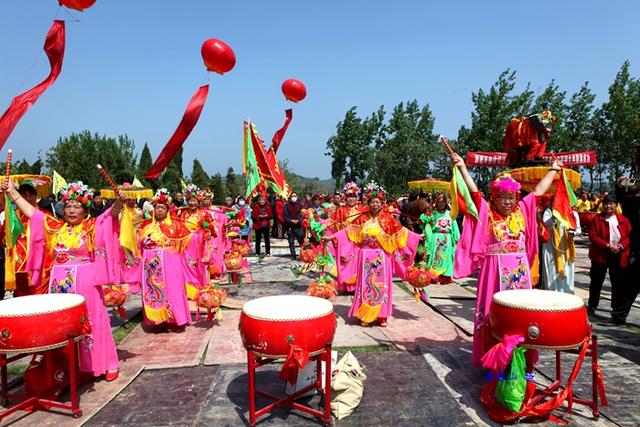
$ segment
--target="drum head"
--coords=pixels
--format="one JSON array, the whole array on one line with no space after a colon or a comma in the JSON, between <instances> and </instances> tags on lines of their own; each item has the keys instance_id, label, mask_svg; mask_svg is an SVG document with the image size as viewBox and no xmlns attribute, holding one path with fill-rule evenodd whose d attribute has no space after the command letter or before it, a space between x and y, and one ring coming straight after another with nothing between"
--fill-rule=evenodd
<instances>
[{"instance_id":1,"label":"drum head","mask_svg":"<svg viewBox=\"0 0 640 427\"><path fill-rule=\"evenodd\" d=\"M317 318L333 312L333 305L330 301L321 298L303 295L282 295L280 296L271 296L259 298L246 302L242 309L243 313L252 318L278 321L301 320Z\"/></svg>"},{"instance_id":2,"label":"drum head","mask_svg":"<svg viewBox=\"0 0 640 427\"><path fill-rule=\"evenodd\" d=\"M43 294L39 295L33 295L18 297L0 301L0 317L5 317L28 316L39 314L52 313L64 310L84 304L85 300L83 296L75 294Z\"/></svg>"},{"instance_id":3,"label":"drum head","mask_svg":"<svg viewBox=\"0 0 640 427\"><path fill-rule=\"evenodd\" d=\"M517 308L529 311L565 311L578 309L584 307L584 301L578 296L562 292L532 289L523 289L521 290L507 290L496 293L493 297L493 303L508 307Z\"/></svg>"}]
</instances>

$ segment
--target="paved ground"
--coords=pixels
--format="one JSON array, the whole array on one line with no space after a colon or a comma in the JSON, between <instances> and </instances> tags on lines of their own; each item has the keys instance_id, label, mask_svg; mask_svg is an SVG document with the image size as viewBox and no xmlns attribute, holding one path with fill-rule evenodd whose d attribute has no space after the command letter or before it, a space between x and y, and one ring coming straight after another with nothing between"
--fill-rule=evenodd
<instances>
[{"instance_id":1,"label":"paved ground","mask_svg":"<svg viewBox=\"0 0 640 427\"><path fill-rule=\"evenodd\" d=\"M472 278L461 285L433 286L428 288L430 304L418 303L397 284L394 288L394 315L388 328L362 327L346 315L352 299L341 295L334 303L339 323L333 345L341 356L350 348L366 369L365 391L361 404L352 415L335 423L339 425L417 425L494 425L478 402L479 391L484 383L483 372L470 366L471 340L475 282ZM99 382L82 390L83 418L77 419L43 412L10 418L10 425L87 425L106 426L142 425L146 426L179 425L226 426L247 425L246 353L242 347L237 329L239 310L225 309L223 321L212 324L202 318L181 333L155 333L137 326L120 345L121 378L114 383ZM640 380L640 327L640 305L634 308L628 320L633 324L624 328L604 323L609 305L607 282L594 328L600 339L601 360L609 402L598 422L592 419L590 411L577 405L570 425L640 425L640 415L632 409ZM304 293L312 275L295 277L290 268L294 265L283 242L277 242L272 250L273 258L251 258L251 273L243 286L227 285L229 296L240 302L267 295ZM319 425L314 419L287 409L278 409L258 425ZM578 245L577 294L585 299L588 294L588 262L584 245ZM278 366L267 366L259 370L257 378L260 387L279 394L284 389L277 377ZM536 380L544 386L553 374L553 353L543 351ZM584 369L577 382L576 394L590 396L590 374ZM127 304L132 316L140 308L135 297ZM565 371L571 368L574 360L566 355L562 360ZM312 405L319 405L320 397L306 399Z\"/></svg>"}]
</instances>

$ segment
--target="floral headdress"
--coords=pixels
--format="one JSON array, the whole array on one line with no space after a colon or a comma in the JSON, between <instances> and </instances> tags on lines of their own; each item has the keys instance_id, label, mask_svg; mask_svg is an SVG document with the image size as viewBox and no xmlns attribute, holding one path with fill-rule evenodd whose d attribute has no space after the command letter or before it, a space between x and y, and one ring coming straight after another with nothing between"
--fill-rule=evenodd
<instances>
[{"instance_id":1,"label":"floral headdress","mask_svg":"<svg viewBox=\"0 0 640 427\"><path fill-rule=\"evenodd\" d=\"M349 195L354 195L357 197L359 197L361 190L355 182L351 181L345 184L343 188L343 193L348 196Z\"/></svg>"},{"instance_id":2,"label":"floral headdress","mask_svg":"<svg viewBox=\"0 0 640 427\"><path fill-rule=\"evenodd\" d=\"M513 179L510 174L503 174L491 182L491 191L492 197L495 197L501 193L515 193L517 198L519 195L520 187L521 187L520 183Z\"/></svg>"},{"instance_id":3,"label":"floral headdress","mask_svg":"<svg viewBox=\"0 0 640 427\"><path fill-rule=\"evenodd\" d=\"M387 194L384 188L378 184L373 181L364 186L364 195L366 196L367 200L371 200L373 198L377 198L386 203Z\"/></svg>"},{"instance_id":4,"label":"floral headdress","mask_svg":"<svg viewBox=\"0 0 640 427\"><path fill-rule=\"evenodd\" d=\"M194 197L198 200L201 200L201 195L202 197L201 191L198 186L192 183L189 183L186 187L184 192L185 198L187 201L193 197Z\"/></svg>"},{"instance_id":5,"label":"floral headdress","mask_svg":"<svg viewBox=\"0 0 640 427\"><path fill-rule=\"evenodd\" d=\"M168 206L170 205L172 200L170 196L170 194L166 188L159 188L156 192L154 197L152 201L153 205L159 204L163 204Z\"/></svg>"},{"instance_id":6,"label":"floral headdress","mask_svg":"<svg viewBox=\"0 0 640 427\"><path fill-rule=\"evenodd\" d=\"M203 195L203 199L213 199L214 195L214 193L209 187L205 187L202 191Z\"/></svg>"},{"instance_id":7,"label":"floral headdress","mask_svg":"<svg viewBox=\"0 0 640 427\"><path fill-rule=\"evenodd\" d=\"M82 206L86 209L90 207L93 199L93 193L91 189L81 181L70 183L60 191L61 199L65 204L72 200L78 201Z\"/></svg>"}]
</instances>

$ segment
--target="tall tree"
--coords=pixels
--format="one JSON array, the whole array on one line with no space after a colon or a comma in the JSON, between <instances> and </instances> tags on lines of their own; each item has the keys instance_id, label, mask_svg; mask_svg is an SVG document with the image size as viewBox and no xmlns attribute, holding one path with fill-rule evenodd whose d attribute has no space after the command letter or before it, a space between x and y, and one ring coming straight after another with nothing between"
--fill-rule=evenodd
<instances>
[{"instance_id":1,"label":"tall tree","mask_svg":"<svg viewBox=\"0 0 640 427\"><path fill-rule=\"evenodd\" d=\"M375 166L373 173L374 178L389 191L395 194L406 191L406 181L423 178L431 173L429 162L434 152L435 140L433 133L433 128L435 120L428 105L420 108L416 99L406 104L401 103L394 108L391 118L385 128L386 136L376 141Z\"/></svg>"},{"instance_id":2,"label":"tall tree","mask_svg":"<svg viewBox=\"0 0 640 427\"><path fill-rule=\"evenodd\" d=\"M329 138L325 155L332 157L332 176L336 181L336 186L340 187L345 181L362 181L367 178L371 170L374 153L374 140L382 136L383 130L384 110L382 106L369 118L362 120L357 113L357 107L353 106L345 115L345 117L336 127L336 134Z\"/></svg>"},{"instance_id":3,"label":"tall tree","mask_svg":"<svg viewBox=\"0 0 640 427\"><path fill-rule=\"evenodd\" d=\"M53 169L69 180L81 180L91 186L98 188L106 186L107 184L96 168L96 164L101 164L111 175L114 180L119 183L131 181L136 171L135 143L125 135L121 135L115 138L97 134L92 134L87 130L80 133L73 133L69 136L58 139L58 143L47 151L46 165L49 169Z\"/></svg>"},{"instance_id":4,"label":"tall tree","mask_svg":"<svg viewBox=\"0 0 640 427\"><path fill-rule=\"evenodd\" d=\"M209 185L214 194L213 203L218 205L222 204L226 196L227 196L220 173L216 173L216 174L212 176Z\"/></svg>"},{"instance_id":5,"label":"tall tree","mask_svg":"<svg viewBox=\"0 0 640 427\"><path fill-rule=\"evenodd\" d=\"M225 189L227 194L235 198L239 195L245 194L241 189L239 181L238 183L238 178L235 174L233 167L229 167L227 171L225 182Z\"/></svg>"},{"instance_id":6,"label":"tall tree","mask_svg":"<svg viewBox=\"0 0 640 427\"><path fill-rule=\"evenodd\" d=\"M181 147L176 155L169 164L167 168L159 179L159 186L167 188L169 192L173 193L181 191L181 180L185 179L182 171L182 167L183 155L182 157L183 150Z\"/></svg>"},{"instance_id":7,"label":"tall tree","mask_svg":"<svg viewBox=\"0 0 640 427\"><path fill-rule=\"evenodd\" d=\"M594 106L595 94L592 93L586 81L580 89L580 90L572 95L568 104L566 117L564 121L566 141L563 149L569 151L574 151L591 150L596 149L593 133L594 133ZM587 168L581 168L581 172L587 172L590 177L590 183L593 184L594 180L595 168L589 167Z\"/></svg>"},{"instance_id":8,"label":"tall tree","mask_svg":"<svg viewBox=\"0 0 640 427\"><path fill-rule=\"evenodd\" d=\"M198 159L194 159L193 164L192 172L190 181L192 182L201 188L208 186L210 179L209 175L205 171Z\"/></svg>"},{"instance_id":9,"label":"tall tree","mask_svg":"<svg viewBox=\"0 0 640 427\"><path fill-rule=\"evenodd\" d=\"M623 64L614 81L609 88L609 100L601 106L601 115L600 142L605 149L610 149L611 157L609 178L611 182L621 175L631 173L636 166L635 161L640 139L640 81L632 77L630 73L630 63L627 59Z\"/></svg>"},{"instance_id":10,"label":"tall tree","mask_svg":"<svg viewBox=\"0 0 640 427\"><path fill-rule=\"evenodd\" d=\"M156 180L148 180L144 178L144 174L150 169L153 163L153 159L149 148L147 143L145 143L141 152L137 169L137 176L143 184L151 186Z\"/></svg>"}]
</instances>

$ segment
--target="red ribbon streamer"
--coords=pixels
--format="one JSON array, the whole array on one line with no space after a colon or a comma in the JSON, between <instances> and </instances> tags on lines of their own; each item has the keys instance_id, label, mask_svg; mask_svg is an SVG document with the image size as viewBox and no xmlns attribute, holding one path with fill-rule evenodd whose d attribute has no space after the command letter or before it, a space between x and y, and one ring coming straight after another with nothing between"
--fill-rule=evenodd
<instances>
[{"instance_id":1,"label":"red ribbon streamer","mask_svg":"<svg viewBox=\"0 0 640 427\"><path fill-rule=\"evenodd\" d=\"M65 25L64 21L55 19L46 37L44 47L45 52L49 59L51 70L47 78L34 87L15 97L12 101L9 107L0 118L0 149L3 147L15 127L22 117L35 103L38 99L55 81L61 72L65 47Z\"/></svg>"},{"instance_id":2,"label":"red ribbon streamer","mask_svg":"<svg viewBox=\"0 0 640 427\"><path fill-rule=\"evenodd\" d=\"M279 376L282 379L287 381L291 384L295 384L297 380L298 370L304 368L309 359L309 355L308 351L297 345L293 344L289 344L289 353L285 361L282 366Z\"/></svg>"},{"instance_id":3,"label":"red ribbon streamer","mask_svg":"<svg viewBox=\"0 0 640 427\"><path fill-rule=\"evenodd\" d=\"M189 135L197 123L208 94L209 88L208 84L200 87L189 101L182 119L174 133L171 137L150 169L145 173L145 178L150 179L154 179L158 178L182 146Z\"/></svg>"},{"instance_id":4,"label":"red ribbon streamer","mask_svg":"<svg viewBox=\"0 0 640 427\"><path fill-rule=\"evenodd\" d=\"M292 119L292 109L288 109L284 111L286 116L285 122L281 128L275 133L272 139L272 144L269 150L275 155L283 138Z\"/></svg>"}]
</instances>

